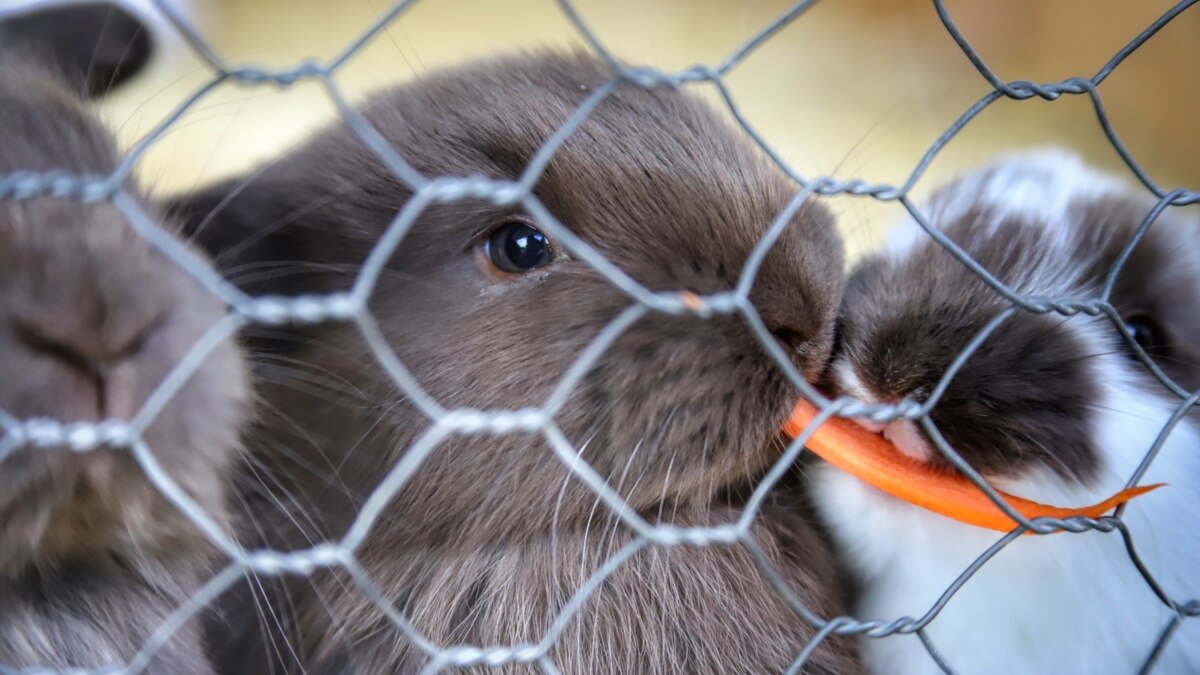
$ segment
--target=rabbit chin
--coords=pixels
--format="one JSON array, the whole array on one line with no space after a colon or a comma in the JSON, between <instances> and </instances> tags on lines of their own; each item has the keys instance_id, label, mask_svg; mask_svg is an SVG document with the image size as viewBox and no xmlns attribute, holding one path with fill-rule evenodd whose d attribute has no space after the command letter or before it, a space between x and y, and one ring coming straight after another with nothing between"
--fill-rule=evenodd
<instances>
[{"instance_id":1,"label":"rabbit chin","mask_svg":"<svg viewBox=\"0 0 1200 675\"><path fill-rule=\"evenodd\" d=\"M966 675L981 673L1131 673L1139 671L1174 614L1156 595L1132 563L1119 531L1020 537L999 551L956 593L924 632L951 667ZM903 616L920 618L984 551L1004 535L954 521L891 497L830 466L820 466L813 482L816 503L862 589L855 613L856 619L891 621ZM1187 419L1174 428L1141 483L1166 482L1170 485L1131 502L1123 515L1140 558L1169 596L1182 603L1200 595L1200 455L1200 431ZM1024 497L1055 504L1080 505L1098 502L1122 488L1169 418L1173 404L1138 386L1126 369L1108 362L1108 399L1099 403L1105 465L1094 485L1068 483L1047 470L1033 472L1016 480L996 481L996 487ZM864 638L865 657L876 673L942 673L916 635L902 634L884 638ZM1167 645L1156 672L1200 672L1200 620L1185 621Z\"/></svg>"}]
</instances>

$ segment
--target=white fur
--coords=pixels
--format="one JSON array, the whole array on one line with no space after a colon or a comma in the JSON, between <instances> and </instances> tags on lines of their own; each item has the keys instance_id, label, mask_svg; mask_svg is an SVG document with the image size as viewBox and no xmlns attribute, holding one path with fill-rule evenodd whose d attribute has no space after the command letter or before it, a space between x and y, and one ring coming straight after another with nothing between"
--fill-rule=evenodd
<instances>
[{"instance_id":1,"label":"white fur","mask_svg":"<svg viewBox=\"0 0 1200 675\"><path fill-rule=\"evenodd\" d=\"M1127 192L1126 184L1117 177L1087 166L1077 154L1058 148L1041 148L1005 155L987 165L986 171L973 171L960 178L951 186L938 191L924 208L923 214L933 226L958 220L978 206L992 207L996 214L1044 226L1055 245L1065 245L1070 227L1069 208L1074 201ZM932 240L912 217L905 217L889 234L886 248L897 256L904 256L916 245ZM980 228L995 227L998 220L977 223Z\"/></svg>"},{"instance_id":2,"label":"white fur","mask_svg":"<svg viewBox=\"0 0 1200 675\"><path fill-rule=\"evenodd\" d=\"M837 376L840 385L845 392L861 401L870 403L876 400L873 394L864 384L848 360L844 358L838 358L832 366Z\"/></svg>"},{"instance_id":3,"label":"white fur","mask_svg":"<svg viewBox=\"0 0 1200 675\"><path fill-rule=\"evenodd\" d=\"M1000 673L1135 673L1140 668L1173 615L1155 595L1131 562L1118 532L1022 536L998 553L961 589L926 630L932 642L952 667L964 675ZM823 465L813 480L817 505L864 590L856 618L890 621L902 616L920 617L976 558L1003 535L963 524L892 498L835 469ZM1098 318L1079 317L1067 323L1094 355L1087 363L1105 393L1096 404L1101 465L1098 479L1086 488L1065 482L1046 469L994 485L1021 497L1061 505L1095 504L1123 487L1179 402L1147 387L1127 357L1115 351ZM1187 418L1175 428L1141 483L1167 482L1168 486L1130 502L1124 517L1144 563L1173 599L1183 602L1200 597L1200 427ZM960 215L978 200L991 202L1011 214L1047 227L1046 263L1067 240L1069 201L1089 194L1127 192L1066 154L1047 152L1004 161L986 182L977 173L961 181L961 194L944 195L933 209L937 222ZM864 639L867 661L874 673L941 673L915 634ZM1200 619L1185 621L1166 648L1155 673L1200 673ZM1020 285L1053 293L1071 284L1069 265L1033 264ZM867 394L857 373L844 362L837 371L851 394ZM1196 264L1195 252L1180 255L1185 264ZM898 256L913 244L900 237Z\"/></svg>"},{"instance_id":4,"label":"white fur","mask_svg":"<svg viewBox=\"0 0 1200 675\"><path fill-rule=\"evenodd\" d=\"M928 628L929 637L952 666L965 675L992 673L1136 673L1171 616L1130 562L1118 533L1091 533L1020 537L991 560L963 587ZM922 615L979 554L1000 537L998 533L962 524L891 498L835 469L823 467L815 483L817 504L866 589L856 613L859 619L886 619ZM1200 596L1200 432L1189 423L1181 423L1170 437L1142 483L1167 482L1169 486L1131 502L1124 516L1139 552L1153 574L1177 601ZM1089 490L1070 486L1048 472L997 486L1018 495L1050 503L1082 505L1100 501L1121 488L1170 415L1167 403L1125 388L1099 403L1110 412L1097 433L1106 440L1103 480ZM877 673L940 673L915 635L867 639L865 646L870 667ZM1160 662L1160 673L1200 673L1200 622L1192 619L1181 627Z\"/></svg>"},{"instance_id":5,"label":"white fur","mask_svg":"<svg viewBox=\"0 0 1200 675\"><path fill-rule=\"evenodd\" d=\"M987 172L977 171L966 174L952 189L944 191L934 199L931 216L936 222L947 222L960 219L972 209L981 205L998 208L1007 216L1035 224L1040 223L1059 233L1069 232L1071 203L1127 192L1125 183L1116 177L1087 166L1077 154L1058 148L1047 148L1006 155L990 164Z\"/></svg>"}]
</instances>

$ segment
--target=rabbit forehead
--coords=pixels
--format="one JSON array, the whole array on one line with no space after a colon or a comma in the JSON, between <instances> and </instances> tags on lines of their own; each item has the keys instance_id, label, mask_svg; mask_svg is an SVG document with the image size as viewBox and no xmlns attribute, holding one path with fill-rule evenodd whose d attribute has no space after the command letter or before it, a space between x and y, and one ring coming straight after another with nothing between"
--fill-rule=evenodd
<instances>
[{"instance_id":1,"label":"rabbit forehead","mask_svg":"<svg viewBox=\"0 0 1200 675\"><path fill-rule=\"evenodd\" d=\"M1099 293L1109 273L1157 201L1116 177L1084 165L1078 156L1055 148L1009 155L965 175L937 190L921 212L932 227L988 272L1019 294L1079 300ZM931 282L945 274L957 284L965 277L978 277L966 265L932 238L913 218L906 218L894 229L886 251L891 264L903 269L906 276ZM1134 251L1128 265L1136 266L1146 259L1157 259L1157 264L1200 268L1200 254L1165 255L1166 241L1171 237L1198 238L1194 215L1168 212L1161 214ZM986 293L989 289L977 287L975 293Z\"/></svg>"},{"instance_id":2,"label":"rabbit forehead","mask_svg":"<svg viewBox=\"0 0 1200 675\"><path fill-rule=\"evenodd\" d=\"M80 100L62 87L55 74L40 68L18 62L4 64L0 71L0 127L0 173L65 171L86 175L105 175L114 170L118 162L118 153L111 137Z\"/></svg>"},{"instance_id":3,"label":"rabbit forehead","mask_svg":"<svg viewBox=\"0 0 1200 675\"><path fill-rule=\"evenodd\" d=\"M626 83L615 86L553 151L532 192L557 219L617 262L680 260L691 252L738 268L765 231L801 188L792 184L743 137L694 96L664 87L647 89ZM507 57L446 71L395 90L366 108L367 118L406 160L424 175L484 176L502 180L517 180L571 116L614 77L607 64L583 55L543 53ZM832 261L833 275L840 266L840 240L822 208L814 204L790 227L781 246L794 250L819 249Z\"/></svg>"},{"instance_id":4,"label":"rabbit forehead","mask_svg":"<svg viewBox=\"0 0 1200 675\"><path fill-rule=\"evenodd\" d=\"M98 180L116 170L120 159L110 134L79 98L63 87L54 74L36 66L19 61L5 62L0 75L0 177L35 180L53 173L70 174L66 181ZM90 266L102 276L120 275L133 270L146 270L146 262L153 257L150 245L131 228L125 214L110 201L88 201L75 194L51 195L44 192L31 196L14 194L0 187L0 258L4 263L0 277L11 277L36 268L56 267L60 273ZM141 200L132 184L125 187L152 222L159 219L155 209ZM111 265L111 261L119 258L123 265Z\"/></svg>"},{"instance_id":5,"label":"rabbit forehead","mask_svg":"<svg viewBox=\"0 0 1200 675\"><path fill-rule=\"evenodd\" d=\"M1071 206L1079 201L1127 192L1125 184L1115 176L1085 165L1077 154L1060 148L1046 148L1005 155L980 169L970 172L936 192L931 201L930 210L935 221L953 222L984 205L1006 219L1017 218L1050 226L1070 221Z\"/></svg>"},{"instance_id":6,"label":"rabbit forehead","mask_svg":"<svg viewBox=\"0 0 1200 675\"><path fill-rule=\"evenodd\" d=\"M1070 230L1071 212L1076 204L1105 196L1129 194L1128 186L1115 175L1100 171L1085 164L1077 153L1060 148L1050 147L1011 153L969 171L935 190L921 211L931 226L938 229L973 218L973 227L985 231L1002 223L1017 220L1045 229L1054 236L1064 237ZM897 252L909 249L930 238L912 217L902 220L890 235L888 248ZM979 219L981 213L991 214L989 219Z\"/></svg>"}]
</instances>

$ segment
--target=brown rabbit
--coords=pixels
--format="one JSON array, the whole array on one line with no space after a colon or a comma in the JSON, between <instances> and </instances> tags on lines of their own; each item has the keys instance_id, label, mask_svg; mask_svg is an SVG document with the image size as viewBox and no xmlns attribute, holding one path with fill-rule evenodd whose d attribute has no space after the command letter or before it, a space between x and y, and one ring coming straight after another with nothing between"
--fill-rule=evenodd
<instances>
[{"instance_id":1,"label":"brown rabbit","mask_svg":"<svg viewBox=\"0 0 1200 675\"><path fill-rule=\"evenodd\" d=\"M219 560L215 547L150 482L128 448L100 447L81 453L66 447L34 447L28 444L13 448L0 459L0 670L120 667L136 656L152 633L208 579ZM46 417L65 423L131 419L154 390L225 311L220 301L134 232L114 204L41 196L18 200L0 199L0 409L12 423ZM220 524L228 522L224 499L242 422L248 408L248 383L238 350L228 341L215 350L146 428L142 437L165 472ZM83 175L107 175L117 168L118 156L110 136L57 73L7 51L0 61L0 178L19 172L66 171ZM201 637L200 620L187 621L153 657L150 673L213 674ZM156 209L144 200L140 207L153 218Z\"/></svg>"},{"instance_id":2,"label":"brown rabbit","mask_svg":"<svg viewBox=\"0 0 1200 675\"><path fill-rule=\"evenodd\" d=\"M442 440L388 505L356 557L386 599L436 647L518 645L542 641L577 589L635 536L558 458L540 432L453 434ZM587 346L632 300L549 234L535 216L514 205L474 198L425 208L387 265L369 304L385 339L427 393L447 408L514 409L540 406ZM553 420L569 443L633 510L653 523L708 527L736 521L753 484L781 453L774 438L797 393L739 317L650 314L631 325L594 364ZM533 191L542 204L588 244L650 290L708 293L732 289L754 246L799 189L698 100L674 90L623 85L598 106L557 152ZM433 424L390 378L352 323L256 335L268 417L252 433L243 532L251 546L297 548L340 538L384 475ZM564 673L764 673L785 671L813 637L816 629L790 608L740 543L641 548L600 585L557 633L547 657ZM233 279L253 294L344 291L411 192L345 125L336 125L272 166L180 200L175 206ZM421 174L517 179L540 146L613 73L588 56L542 54L498 58L438 72L372 100L362 112L383 137ZM232 598L213 639L226 672L269 672L258 653L278 672L410 673L430 664L429 656L341 574L319 573ZM842 280L843 250L830 216L814 202L800 209L764 262L751 295L766 324L807 377L818 375L828 355ZM809 608L824 618L842 613L839 581L827 547L789 495L768 498L751 531L765 557ZM807 661L811 672L857 672L853 643L835 635ZM511 657L497 672L541 671L527 650Z\"/></svg>"}]
</instances>

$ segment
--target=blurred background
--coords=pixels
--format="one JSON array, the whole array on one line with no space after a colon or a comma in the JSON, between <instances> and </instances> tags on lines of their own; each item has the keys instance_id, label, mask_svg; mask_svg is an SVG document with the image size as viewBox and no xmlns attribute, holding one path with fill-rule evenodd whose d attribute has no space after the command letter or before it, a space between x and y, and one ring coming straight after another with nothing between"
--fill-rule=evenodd
<instances>
[{"instance_id":1,"label":"blurred background","mask_svg":"<svg viewBox=\"0 0 1200 675\"><path fill-rule=\"evenodd\" d=\"M728 83L748 119L790 164L803 173L900 184L938 135L989 89L940 24L932 3L921 0L828 0L817 4L755 52L730 75ZM1175 3L1168 0L948 0L947 7L971 42L1002 79L1046 82L1091 75L1125 44ZM423 75L444 64L505 51L549 46L582 47L584 43L554 0L424 0L414 4L345 66L337 81L353 102L373 91ZM336 115L323 90L313 82L286 89L228 83L198 102L148 153L138 168L144 183L160 193L188 189L254 165L287 150ZM1200 187L1200 8L1185 12L1124 63L1100 88L1114 126L1133 154L1161 185ZM601 41L626 61L668 69L716 63L790 6L788 0L576 0L575 5ZM181 7L229 63L285 69L308 58L327 59L340 51L390 7L390 0L190 0ZM1087 97L1067 96L1056 102L1001 100L968 125L940 156L915 192L920 197L949 175L1008 149L1053 144L1074 148L1096 164L1129 173L1105 139ZM202 63L167 29L162 53L150 70L102 104L102 112L126 146L133 144L212 77ZM827 200L838 213L853 255L874 245L902 208L865 198L835 197Z\"/></svg>"}]
</instances>

